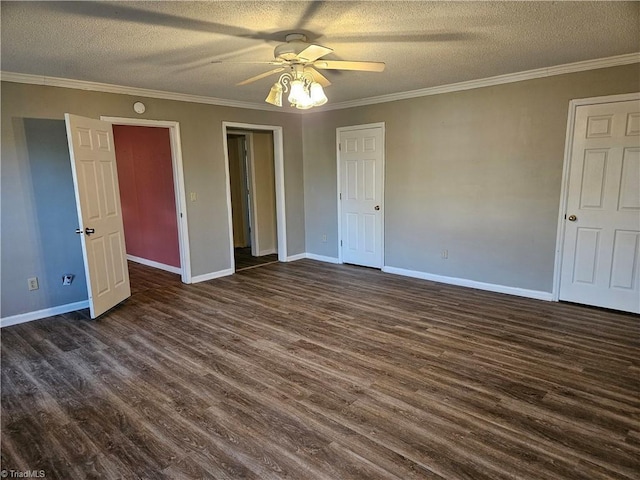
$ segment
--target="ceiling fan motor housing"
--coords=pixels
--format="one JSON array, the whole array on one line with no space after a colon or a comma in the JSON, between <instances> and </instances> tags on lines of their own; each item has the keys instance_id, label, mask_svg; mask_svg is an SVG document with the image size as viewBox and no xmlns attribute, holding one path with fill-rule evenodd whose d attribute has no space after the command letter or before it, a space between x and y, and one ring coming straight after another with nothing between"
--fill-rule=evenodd
<instances>
[{"instance_id":1,"label":"ceiling fan motor housing","mask_svg":"<svg viewBox=\"0 0 640 480\"><path fill-rule=\"evenodd\" d=\"M278 45L274 50L274 58L288 61L296 59L298 54L305 50L309 45L306 36L302 34L293 33L286 36L286 43Z\"/></svg>"}]
</instances>

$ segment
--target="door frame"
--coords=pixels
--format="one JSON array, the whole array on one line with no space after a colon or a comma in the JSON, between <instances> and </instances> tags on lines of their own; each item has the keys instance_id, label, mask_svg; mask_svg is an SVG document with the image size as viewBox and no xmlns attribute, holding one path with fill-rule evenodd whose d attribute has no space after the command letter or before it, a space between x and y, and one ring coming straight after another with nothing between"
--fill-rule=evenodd
<instances>
[{"instance_id":1,"label":"door frame","mask_svg":"<svg viewBox=\"0 0 640 480\"><path fill-rule=\"evenodd\" d=\"M342 203L340 195L341 193L341 163L340 136L342 132L347 131L360 130L374 128L381 128L382 132L382 144L381 187L382 188L380 201L381 211L381 228L380 235L381 261L381 269L385 267L385 247L384 243L385 235L385 204L384 200L385 184L386 135L385 122L375 122L377 123L364 124L341 127L336 128L336 139L337 191L336 195L338 219L338 263L343 264L343 251L341 243L342 239Z\"/></svg>"},{"instance_id":2,"label":"door frame","mask_svg":"<svg viewBox=\"0 0 640 480\"><path fill-rule=\"evenodd\" d=\"M179 249L181 267L180 272L182 282L188 284L192 283L192 279L190 259L189 235L186 202L186 194L184 182L184 177L181 144L180 127L179 122L175 121L152 120L146 119L131 118L107 116L101 116L100 119L115 125L140 126L164 128L168 128L170 137L174 188L178 231Z\"/></svg>"},{"instance_id":3,"label":"door frame","mask_svg":"<svg viewBox=\"0 0 640 480\"><path fill-rule=\"evenodd\" d=\"M283 262L287 261L286 215L285 208L284 160L283 133L283 127L279 126L243 123L226 121L222 121L222 126L223 148L225 163L225 170L228 219L230 254L231 271L235 273L235 266L233 232L230 181L230 175L227 140L227 134L231 131L239 129L250 131L271 131L273 135L275 181L276 213L276 223L278 254L278 261Z\"/></svg>"},{"instance_id":4,"label":"door frame","mask_svg":"<svg viewBox=\"0 0 640 480\"><path fill-rule=\"evenodd\" d=\"M622 102L636 100L640 100L640 92L633 93L577 99L572 99L569 104L563 166L560 201L559 207L554 269L552 293L552 301L559 302L560 292L560 285L563 249L564 251L565 216L568 198L571 156L573 148L574 132L577 108L580 106Z\"/></svg>"},{"instance_id":5,"label":"door frame","mask_svg":"<svg viewBox=\"0 0 640 480\"><path fill-rule=\"evenodd\" d=\"M257 232L258 226L256 221L255 214L257 207L255 196L256 185L255 181L254 166L253 143L253 136L252 132L240 130L232 130L228 129L227 134L242 136L244 137L246 154L244 161L244 170L246 174L247 184L247 189L249 192L250 202L248 202L251 251L252 256L258 256L258 236Z\"/></svg>"}]
</instances>

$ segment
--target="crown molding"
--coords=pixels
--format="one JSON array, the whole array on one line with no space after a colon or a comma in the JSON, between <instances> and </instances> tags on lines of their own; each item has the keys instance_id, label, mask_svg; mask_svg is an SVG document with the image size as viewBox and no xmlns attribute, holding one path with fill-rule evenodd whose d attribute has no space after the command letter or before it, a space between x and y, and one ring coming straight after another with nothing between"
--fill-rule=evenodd
<instances>
[{"instance_id":1,"label":"crown molding","mask_svg":"<svg viewBox=\"0 0 640 480\"><path fill-rule=\"evenodd\" d=\"M286 111L268 104L247 102L210 97L125 86L55 77L0 71L1 81L77 89L179 101L257 110L263 110L284 113L304 114L363 106L467 90L584 71L636 63L640 63L640 52L627 54L554 66L474 80L385 95L330 104L312 110L298 111Z\"/></svg>"},{"instance_id":2,"label":"crown molding","mask_svg":"<svg viewBox=\"0 0 640 480\"><path fill-rule=\"evenodd\" d=\"M64 78L1 71L0 80L10 82L67 88L128 95L204 104L259 110L264 110L282 112L280 108L266 104L259 104L234 100L230 100L213 97L195 95L133 87ZM297 112L285 112L289 113L299 113Z\"/></svg>"},{"instance_id":3,"label":"crown molding","mask_svg":"<svg viewBox=\"0 0 640 480\"><path fill-rule=\"evenodd\" d=\"M456 83L403 92L384 95L349 101L330 104L314 109L313 112L342 109L421 97L467 90L528 80L603 68L626 65L640 62L640 52L572 63L537 69Z\"/></svg>"}]
</instances>

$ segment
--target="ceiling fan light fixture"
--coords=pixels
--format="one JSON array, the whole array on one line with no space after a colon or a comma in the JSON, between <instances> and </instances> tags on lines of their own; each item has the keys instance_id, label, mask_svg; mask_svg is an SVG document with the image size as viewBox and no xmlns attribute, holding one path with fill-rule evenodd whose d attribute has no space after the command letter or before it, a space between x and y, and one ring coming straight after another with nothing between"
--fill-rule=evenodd
<instances>
[{"instance_id":1,"label":"ceiling fan light fixture","mask_svg":"<svg viewBox=\"0 0 640 480\"><path fill-rule=\"evenodd\" d=\"M307 36L303 33L294 32L286 35L285 43L276 46L274 52L274 60L265 62L233 62L237 63L249 63L268 64L278 66L269 71L256 75L236 84L239 86L246 85L275 74L281 74L278 80L272 87L265 101L275 106L282 107L282 95L288 94L287 98L291 107L302 109L321 106L327 103L328 99L324 92L323 88L332 84L318 69L375 72L382 72L386 65L382 62L360 61L326 60L322 58L334 51L330 48L307 42ZM224 63L216 61L212 63Z\"/></svg>"},{"instance_id":2,"label":"ceiling fan light fixture","mask_svg":"<svg viewBox=\"0 0 640 480\"><path fill-rule=\"evenodd\" d=\"M291 74L286 73L282 75L277 83L281 86L281 90L289 92L288 100L291 106L299 109L304 110L325 104L328 100L320 83L314 81L311 75L307 72L295 72ZM271 92L267 98L268 103L276 104L269 101L275 94ZM272 92L273 92L277 85L273 85Z\"/></svg>"},{"instance_id":3,"label":"ceiling fan light fixture","mask_svg":"<svg viewBox=\"0 0 640 480\"><path fill-rule=\"evenodd\" d=\"M313 106L319 106L323 105L327 103L328 99L325 94L321 85L316 82L312 82L310 88L310 98Z\"/></svg>"},{"instance_id":4,"label":"ceiling fan light fixture","mask_svg":"<svg viewBox=\"0 0 640 480\"><path fill-rule=\"evenodd\" d=\"M323 105L327 103L328 99L324 92L323 86L331 85L328 80L311 67L306 69L304 65L297 64L291 67L290 71L282 73L277 81L272 86L264 102L266 102L275 106L282 107L282 98L284 94L288 93L287 99L291 107L304 110ZM320 80L314 77L319 76ZM270 74L275 72L267 72Z\"/></svg>"},{"instance_id":5,"label":"ceiling fan light fixture","mask_svg":"<svg viewBox=\"0 0 640 480\"><path fill-rule=\"evenodd\" d=\"M282 85L277 81L272 87L266 99L265 100L266 102L279 107L282 107L282 103L283 89Z\"/></svg>"}]
</instances>

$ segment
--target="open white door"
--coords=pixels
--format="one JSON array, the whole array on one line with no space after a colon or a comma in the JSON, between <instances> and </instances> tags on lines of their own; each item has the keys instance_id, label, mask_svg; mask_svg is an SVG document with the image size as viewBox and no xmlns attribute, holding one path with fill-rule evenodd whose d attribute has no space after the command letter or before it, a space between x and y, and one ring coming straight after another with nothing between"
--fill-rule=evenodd
<instances>
[{"instance_id":1,"label":"open white door","mask_svg":"<svg viewBox=\"0 0 640 480\"><path fill-rule=\"evenodd\" d=\"M640 102L636 101L577 106L571 154L559 299L585 304L640 313Z\"/></svg>"},{"instance_id":2,"label":"open white door","mask_svg":"<svg viewBox=\"0 0 640 480\"><path fill-rule=\"evenodd\" d=\"M125 242L112 130L111 123L69 114L65 114L65 118L77 207L79 224L78 232L82 237L81 241L84 259L91 316L95 318L130 296L129 272L127 267Z\"/></svg>"},{"instance_id":3,"label":"open white door","mask_svg":"<svg viewBox=\"0 0 640 480\"><path fill-rule=\"evenodd\" d=\"M340 226L341 238L340 243L341 261L358 265L379 268L383 267L383 183L384 161L384 134L382 126L367 128L363 126L338 128L339 150L338 154Z\"/></svg>"}]
</instances>

